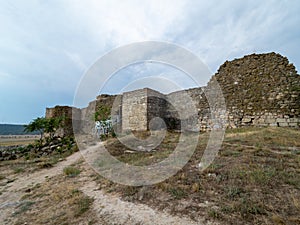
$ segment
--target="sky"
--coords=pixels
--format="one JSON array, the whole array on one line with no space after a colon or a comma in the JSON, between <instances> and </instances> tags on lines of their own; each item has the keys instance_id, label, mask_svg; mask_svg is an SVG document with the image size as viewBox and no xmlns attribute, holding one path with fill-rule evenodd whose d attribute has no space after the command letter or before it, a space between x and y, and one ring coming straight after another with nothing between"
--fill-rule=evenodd
<instances>
[{"instance_id":1,"label":"sky","mask_svg":"<svg viewBox=\"0 0 300 225\"><path fill-rule=\"evenodd\" d=\"M56 105L73 105L74 97L81 81L91 66L104 55L117 48L137 42L150 41L160 41L175 44L192 52L209 68L212 76L226 60L230 60L254 53L276 52L288 57L289 61L295 65L296 69L300 69L300 13L300 2L296 0L267 1L253 1L228 0L224 1L176 0L127 1L99 0L54 0L50 1L38 0L16 0L12 1L0 0L0 123L26 124L36 117L44 116L46 107L52 107ZM157 89L163 92L170 92L178 89L194 87L198 85L203 86L209 81L210 75L205 76L202 84L196 84L183 72L171 66L160 63L140 62L118 70L103 86L99 93L117 94L123 91L146 86Z\"/></svg>"}]
</instances>

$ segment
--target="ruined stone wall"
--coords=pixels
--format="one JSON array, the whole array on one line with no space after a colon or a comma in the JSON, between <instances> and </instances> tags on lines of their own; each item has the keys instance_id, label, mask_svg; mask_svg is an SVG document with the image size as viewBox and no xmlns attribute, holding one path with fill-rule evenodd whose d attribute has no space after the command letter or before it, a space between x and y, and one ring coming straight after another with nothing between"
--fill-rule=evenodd
<instances>
[{"instance_id":1,"label":"ruined stone wall","mask_svg":"<svg viewBox=\"0 0 300 225\"><path fill-rule=\"evenodd\" d=\"M88 133L86 134L93 132L93 130L95 126L94 116L96 107L96 100L95 100L91 102L90 102L88 106L86 108L82 108L81 111L81 116L80 121L81 119L80 128L80 133Z\"/></svg>"},{"instance_id":2,"label":"ruined stone wall","mask_svg":"<svg viewBox=\"0 0 300 225\"><path fill-rule=\"evenodd\" d=\"M79 109L67 106L56 106L53 108L46 108L46 113L45 117L48 118L63 117L63 123L61 128L57 130L56 134L60 136L68 136L73 135L73 129L72 116L74 113L76 117L79 118L81 117L81 110ZM79 125L80 121L77 122L79 123L74 124L74 128L77 129Z\"/></svg>"},{"instance_id":3,"label":"ruined stone wall","mask_svg":"<svg viewBox=\"0 0 300 225\"><path fill-rule=\"evenodd\" d=\"M227 61L222 65L214 76L218 82L222 89L223 94L225 98L229 121L229 127L236 127L248 125L269 126L286 126L295 127L299 126L300 108L300 77L297 73L293 64L290 64L287 58L275 53L269 53L267 54L253 54L229 62ZM208 82L208 87L211 85Z\"/></svg>"},{"instance_id":4,"label":"ruined stone wall","mask_svg":"<svg viewBox=\"0 0 300 225\"><path fill-rule=\"evenodd\" d=\"M92 133L95 125L95 110L101 106L105 106L111 109L116 96L112 95L98 95L95 101L90 102L88 106L85 108L80 109L72 107L66 106L56 106L52 108L46 108L46 118L56 117L60 117L60 116L64 117L64 121L62 127L57 131L57 135L62 136L66 136L73 135L73 131L84 133Z\"/></svg>"},{"instance_id":5,"label":"ruined stone wall","mask_svg":"<svg viewBox=\"0 0 300 225\"><path fill-rule=\"evenodd\" d=\"M244 126L280 126L299 127L300 119L300 77L295 69L294 65L290 64L287 58L275 53L269 53L267 54L253 54L231 61L227 61L221 66L216 74L211 79L206 87L186 90L172 93L167 96L168 102L173 104L168 104L166 115L166 121L172 124L174 129L180 129L179 120L179 113L186 104L187 93L192 98L198 111L198 125L200 130L203 131L211 129L213 125L212 116L224 117L228 122L221 125L227 127L232 128ZM216 112L211 108L218 108L215 106L210 106L205 95L214 93L213 81L217 81L221 89L225 99L226 111ZM217 99L217 96L212 97Z\"/></svg>"},{"instance_id":6,"label":"ruined stone wall","mask_svg":"<svg viewBox=\"0 0 300 225\"><path fill-rule=\"evenodd\" d=\"M96 101L96 106L95 104L96 110L100 107L103 106L109 107L107 108L112 108L114 102L116 97L116 95L113 95L104 94L97 96Z\"/></svg>"},{"instance_id":7,"label":"ruined stone wall","mask_svg":"<svg viewBox=\"0 0 300 225\"><path fill-rule=\"evenodd\" d=\"M194 122L192 117L195 115L205 119L209 112L209 108L206 99L206 97L203 91L203 88L193 88L191 89L174 92L167 95L167 104L166 113L164 117L168 128L171 129L180 130L183 121L187 121L185 122L188 123L192 120L193 124ZM202 124L202 120L199 120L198 123L193 125L193 129L201 130ZM189 125L185 124L187 126ZM204 115L201 114L206 114Z\"/></svg>"},{"instance_id":8,"label":"ruined stone wall","mask_svg":"<svg viewBox=\"0 0 300 225\"><path fill-rule=\"evenodd\" d=\"M90 103L88 107L81 110L80 115L84 119L87 126L85 132L89 132L94 126L94 117L95 109L104 105L112 108L112 114L121 119L121 130L144 130L149 129L149 123L152 118L157 117L164 119L168 129L181 129L182 124L189 126L194 130L206 131L211 129L214 124L215 117L227 118L227 123L222 124L222 126L233 128L244 126L280 126L299 127L300 121L300 77L294 67L287 58L275 53L269 53L267 54L254 54L230 61L226 61L208 83L206 87L189 89L164 95L156 91L146 88L129 92L116 96L104 95L98 96L96 100ZM208 105L207 94L212 99L219 98L214 92L214 82L218 81L225 100L226 111L216 112L217 105ZM50 116L62 114L70 116L69 109L62 108L60 109L47 109L46 116ZM191 116L196 111L197 121ZM192 101L188 101L191 97Z\"/></svg>"},{"instance_id":9,"label":"ruined stone wall","mask_svg":"<svg viewBox=\"0 0 300 225\"><path fill-rule=\"evenodd\" d=\"M115 95L111 95L103 94L98 96L97 96L96 100L93 101L89 103L89 105L85 108L81 109L81 119L80 117L81 123L81 132L86 133L92 133L95 126L95 112L101 107L106 107L109 109L111 109L115 100L116 96ZM98 120L103 119L99 117Z\"/></svg>"}]
</instances>

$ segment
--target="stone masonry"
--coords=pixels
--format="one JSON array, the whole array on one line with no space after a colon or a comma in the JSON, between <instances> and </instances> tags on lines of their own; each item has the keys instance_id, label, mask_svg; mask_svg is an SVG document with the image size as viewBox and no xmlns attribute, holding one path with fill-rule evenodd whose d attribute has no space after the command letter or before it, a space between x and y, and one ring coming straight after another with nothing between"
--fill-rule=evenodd
<instances>
[{"instance_id":1,"label":"stone masonry","mask_svg":"<svg viewBox=\"0 0 300 225\"><path fill-rule=\"evenodd\" d=\"M93 126L93 120L87 119L91 117L96 109L103 104L111 109L112 115L118 116L120 129L124 131L129 130L148 130L150 122L153 118L158 117L164 120L168 129L180 130L183 121L193 121L193 128L202 131L210 130L212 127L212 109L215 106L210 106L207 100L207 95L213 88L213 82L217 81L222 90L226 106L226 111L221 113L227 123L223 125L228 128L234 128L244 126L268 126L291 127L299 127L300 121L300 77L297 73L293 64L289 63L287 58L275 53L269 53L265 54L254 54L230 61L226 61L208 83L206 87L189 89L175 92L165 95L148 88L127 92L117 96L105 95L98 96L96 100L90 103L88 107L74 112L84 121L90 120L90 124L86 132ZM70 111L64 107L61 108L57 107L46 110L46 117L57 116L61 113L70 116ZM193 120L188 116L178 115L185 110L191 108L187 100L187 96L192 99L193 107L195 107L197 120Z\"/></svg>"}]
</instances>

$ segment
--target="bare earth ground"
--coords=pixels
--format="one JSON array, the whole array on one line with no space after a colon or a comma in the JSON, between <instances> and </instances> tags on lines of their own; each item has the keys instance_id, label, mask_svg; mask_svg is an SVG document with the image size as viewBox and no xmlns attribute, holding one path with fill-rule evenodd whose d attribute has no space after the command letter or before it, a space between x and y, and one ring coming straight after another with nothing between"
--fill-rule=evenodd
<instances>
[{"instance_id":1,"label":"bare earth ground","mask_svg":"<svg viewBox=\"0 0 300 225\"><path fill-rule=\"evenodd\" d=\"M163 225L172 224L199 224L187 218L168 215L168 213L160 212L142 204L137 204L123 201L116 195L106 194L100 190L96 182L91 178L95 173L83 160L80 152L76 152L65 160L61 162L49 169L40 170L30 174L14 175L9 178L14 182L9 182L1 187L0 204L0 208L1 212L0 217L1 224L61 224L61 222L66 222L66 218L56 221L52 218L47 218L47 215L43 215L42 211L51 206L40 204L41 208L37 208L39 199L43 201L43 197L34 200L36 206L33 205L32 209L28 210L33 212L19 213L21 207L34 201L25 200L32 195L26 193L35 192L37 188L47 192L41 185L52 186L52 188L57 188L57 183L64 182L61 188L66 192L70 189L70 183L62 175L63 169L68 166L73 164L80 165L81 174L75 178L67 178L72 180L74 187L73 191L79 189L85 195L93 199L93 207L84 218L71 218L70 224L159 224ZM54 217L61 216L55 214L55 209L48 213ZM34 214L38 213L37 218L33 219L32 213ZM21 218L21 213L23 214Z\"/></svg>"}]
</instances>

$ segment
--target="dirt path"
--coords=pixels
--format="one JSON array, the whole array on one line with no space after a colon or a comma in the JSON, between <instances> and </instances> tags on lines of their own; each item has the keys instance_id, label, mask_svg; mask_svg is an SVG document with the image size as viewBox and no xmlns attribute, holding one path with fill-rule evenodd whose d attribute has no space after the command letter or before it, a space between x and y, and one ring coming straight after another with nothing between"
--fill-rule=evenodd
<instances>
[{"instance_id":1,"label":"dirt path","mask_svg":"<svg viewBox=\"0 0 300 225\"><path fill-rule=\"evenodd\" d=\"M143 204L139 204L123 201L119 197L104 193L103 191L98 189L97 183L91 180L89 175L91 174L91 168L86 162L82 165L84 166L86 175L81 177L81 183L85 185L79 189L88 196L94 199L93 207L97 215L101 221L105 221L109 224L115 224L146 225L189 225L197 225L205 223L195 222L188 218L184 217L173 216L167 213L155 210L148 206ZM98 146L94 146L87 149L82 152L85 158L90 158L94 159L98 157L93 154L98 151L92 150ZM87 160L91 162L91 159Z\"/></svg>"},{"instance_id":2,"label":"dirt path","mask_svg":"<svg viewBox=\"0 0 300 225\"><path fill-rule=\"evenodd\" d=\"M98 189L96 182L92 181L90 174L94 173L85 161L81 164L85 169L79 178L82 184L81 189L84 193L86 195L94 199L93 208L100 221L104 221L108 224L142 224L149 225L147 224L165 225L169 224L176 225L180 225L189 224L193 225L200 224L204 224L201 222L196 222L184 217L171 216L170 214L164 212L160 212L142 204L137 204L123 201L118 197L110 194L106 194L102 191ZM81 152L76 152L64 161L60 162L50 169L44 169L28 175L17 178L14 182L7 184L5 192L0 197L0 221L7 221L3 224L13 224L13 218L10 217L15 210L15 207L19 205L21 198L24 194L24 190L37 184L43 182L48 178L61 174L64 167L75 163L82 159Z\"/></svg>"},{"instance_id":3,"label":"dirt path","mask_svg":"<svg viewBox=\"0 0 300 225\"><path fill-rule=\"evenodd\" d=\"M80 152L77 152L70 156L64 161L58 163L53 167L49 169L45 169L38 171L34 173L19 176L12 182L6 185L5 190L0 197L0 210L1 212L0 217L0 221L8 220L7 224L10 224L11 219L9 218L14 211L16 206L18 206L21 198L24 194L24 189L31 187L37 184L45 181L45 179L49 178L62 173L63 168L76 162L82 157Z\"/></svg>"},{"instance_id":4,"label":"dirt path","mask_svg":"<svg viewBox=\"0 0 300 225\"><path fill-rule=\"evenodd\" d=\"M204 224L201 222L197 223L187 218L183 217L172 216L164 212L160 212L153 209L145 205L122 201L116 196L104 194L101 190L97 190L97 186L95 182L85 182L87 184L80 189L87 195L95 199L93 204L96 214L100 220L107 222L107 224L142 225L140 224L147 225L189 225Z\"/></svg>"}]
</instances>

